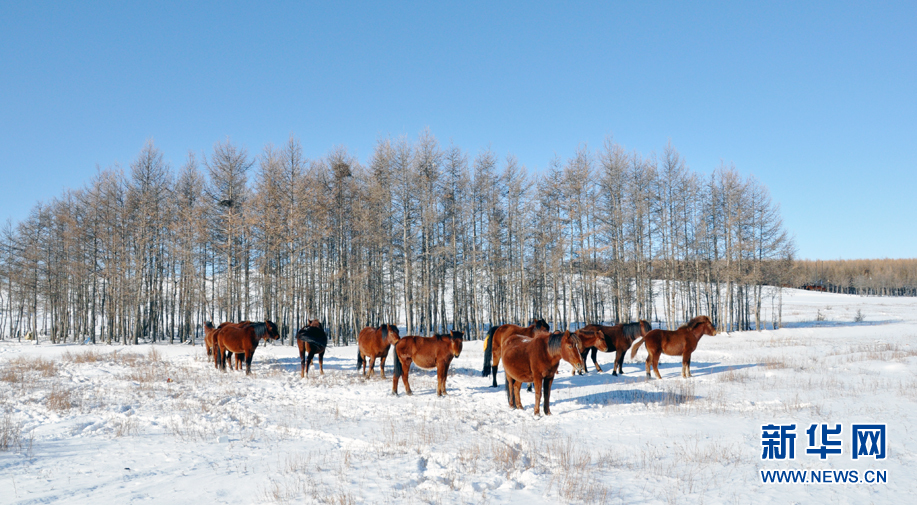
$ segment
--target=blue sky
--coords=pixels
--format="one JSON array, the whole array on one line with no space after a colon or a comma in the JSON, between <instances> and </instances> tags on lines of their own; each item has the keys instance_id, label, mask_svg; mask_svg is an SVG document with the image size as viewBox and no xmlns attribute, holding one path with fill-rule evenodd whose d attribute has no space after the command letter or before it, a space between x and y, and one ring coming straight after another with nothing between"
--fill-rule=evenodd
<instances>
[{"instance_id":1,"label":"blue sky","mask_svg":"<svg viewBox=\"0 0 917 505\"><path fill-rule=\"evenodd\" d=\"M293 134L300 140L308 157L317 158L341 144L365 162L379 137L414 136L428 126L444 146L452 142L473 154L490 147L501 156L513 154L534 173L543 169L554 156L570 157L581 144L598 149L607 135L644 155L661 152L669 139L693 170L707 175L723 161L767 184L797 245L799 257L811 259L917 257L917 224L913 207L917 179L917 3L765 2L602 2L573 4L526 2L323 3L159 2L0 2L0 173L5 196L0 203L0 219L21 220L36 203L84 185L99 167L128 166L151 137L173 167L180 167L189 151L209 155L215 142L228 138L256 156L267 143L282 144Z\"/></svg>"}]
</instances>

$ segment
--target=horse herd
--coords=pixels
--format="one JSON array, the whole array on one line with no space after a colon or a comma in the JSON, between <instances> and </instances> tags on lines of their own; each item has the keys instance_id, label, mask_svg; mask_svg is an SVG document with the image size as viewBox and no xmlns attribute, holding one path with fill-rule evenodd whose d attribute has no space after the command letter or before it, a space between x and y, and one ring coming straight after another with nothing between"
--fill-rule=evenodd
<instances>
[{"instance_id":1,"label":"horse herd","mask_svg":"<svg viewBox=\"0 0 917 505\"><path fill-rule=\"evenodd\" d=\"M590 351L597 371L602 371L596 359L597 351L616 352L612 375L623 374L623 361L629 348L632 359L641 345L647 348L646 377L651 379L651 370L661 379L658 367L660 355L682 356L682 378L689 378L691 356L702 335L716 335L716 329L707 316L698 316L674 331L655 329L645 320L612 326L591 324L575 331L551 332L548 324L540 318L527 327L508 324L492 327L488 332L485 344L483 376L492 375L492 387L496 387L499 364L503 362L509 408L523 408L520 396L522 383L531 383L535 390L535 416L539 415L541 401L544 397L544 414L550 415L550 391L560 361L565 360L573 366L573 375L587 373L586 358ZM365 327L358 335L357 369L367 378L373 377L376 358L380 359L380 375L385 379L384 365L390 350L394 346L394 365L392 393L397 396L399 378L403 383L407 395L413 394L408 379L411 363L420 368L437 371L437 396L446 395L446 379L451 362L461 354L464 334L459 331L429 337L411 336L401 337L395 325L384 324L378 327ZM270 321L258 322L245 321L238 323L222 323L216 328L209 322L205 323L205 346L216 367L225 371L234 356L237 370L245 363L246 375L250 373L253 354L261 339L278 340L280 336L276 325ZM307 375L314 356L318 354L320 371L323 375L323 358L327 343L327 336L320 321L312 320L296 334L301 364L301 377Z\"/></svg>"}]
</instances>

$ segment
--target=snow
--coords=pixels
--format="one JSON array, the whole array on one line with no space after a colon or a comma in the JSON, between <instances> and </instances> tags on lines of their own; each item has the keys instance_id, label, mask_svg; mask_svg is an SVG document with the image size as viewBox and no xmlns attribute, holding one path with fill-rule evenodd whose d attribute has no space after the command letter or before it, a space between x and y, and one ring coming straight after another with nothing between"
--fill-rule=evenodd
<instances>
[{"instance_id":1,"label":"snow","mask_svg":"<svg viewBox=\"0 0 917 505\"><path fill-rule=\"evenodd\" d=\"M623 378L604 372L572 377L570 364L562 363L552 393L552 416L533 416L534 394L523 392L525 412L508 409L501 372L496 390L480 374L483 358L482 341L466 342L448 377L448 397L437 398L435 372L411 370L413 396L391 397L392 359L386 361L386 379L364 380L356 371L356 346L327 349L324 374L300 378L296 347L263 344L256 352L251 374L216 371L200 346L172 345L111 346L57 345L0 341L0 440L11 446L0 453L0 503L265 503L742 503L883 503L908 500L917 488L917 373L917 299L866 297L786 290L783 329L704 336L692 360L693 380L680 378L680 358L664 356L660 363L663 380L644 380L645 349L626 361ZM859 470L860 484L763 484L761 469ZM851 423L887 423L887 460L851 459ZM796 460L762 460L762 424L796 424ZM822 459L806 453L806 428L812 423L843 424L843 454ZM871 485L861 482L867 468L887 471L888 483ZM610 371L613 354L599 353L600 364ZM853 322L859 309L866 320Z\"/></svg>"}]
</instances>

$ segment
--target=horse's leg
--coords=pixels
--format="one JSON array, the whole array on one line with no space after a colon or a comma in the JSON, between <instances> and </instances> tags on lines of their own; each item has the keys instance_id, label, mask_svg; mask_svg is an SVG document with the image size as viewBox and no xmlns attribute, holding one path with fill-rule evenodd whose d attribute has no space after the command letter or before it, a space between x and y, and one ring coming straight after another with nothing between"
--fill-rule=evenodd
<instances>
[{"instance_id":1,"label":"horse's leg","mask_svg":"<svg viewBox=\"0 0 917 505\"><path fill-rule=\"evenodd\" d=\"M584 372L580 372L583 373L587 373L588 372L588 368L586 364L586 360L589 352L589 348L585 348L581 353L581 358L584 364ZM576 375L576 369L574 368L571 375Z\"/></svg>"},{"instance_id":2,"label":"horse's leg","mask_svg":"<svg viewBox=\"0 0 917 505\"><path fill-rule=\"evenodd\" d=\"M648 353L646 360L645 366L646 370L646 378L649 379L651 378L652 355L653 354L649 353Z\"/></svg>"},{"instance_id":3,"label":"horse's leg","mask_svg":"<svg viewBox=\"0 0 917 505\"><path fill-rule=\"evenodd\" d=\"M534 380L535 398L534 413L537 417L540 413L540 404L542 397L542 378L537 375L538 374L534 374Z\"/></svg>"},{"instance_id":4,"label":"horse's leg","mask_svg":"<svg viewBox=\"0 0 917 505\"><path fill-rule=\"evenodd\" d=\"M250 370L253 357L253 353L254 349L245 352L246 370L246 375L250 375Z\"/></svg>"},{"instance_id":5,"label":"horse's leg","mask_svg":"<svg viewBox=\"0 0 917 505\"><path fill-rule=\"evenodd\" d=\"M616 348L616 353L613 372L614 377L618 375L619 370L623 376L623 361L627 352L627 348L622 349L620 348Z\"/></svg>"},{"instance_id":6,"label":"horse's leg","mask_svg":"<svg viewBox=\"0 0 917 505\"><path fill-rule=\"evenodd\" d=\"M445 391L446 369L447 364L443 361L437 363L437 396L443 396L447 393Z\"/></svg>"},{"instance_id":7,"label":"horse's leg","mask_svg":"<svg viewBox=\"0 0 917 505\"><path fill-rule=\"evenodd\" d=\"M397 396L398 396L398 384L399 378L393 371L392 388L392 395ZM396 353L395 359L400 361L399 355L398 357ZM404 376L403 372L402 374L402 378ZM402 367L403 369L403 364Z\"/></svg>"},{"instance_id":8,"label":"horse's leg","mask_svg":"<svg viewBox=\"0 0 917 505\"><path fill-rule=\"evenodd\" d=\"M599 372L603 372L603 370L600 366L597 361L597 355L598 349L595 347L593 347L591 353L592 360L597 371ZM584 369L585 369L586 361L584 357L583 361L584 365Z\"/></svg>"},{"instance_id":9,"label":"horse's leg","mask_svg":"<svg viewBox=\"0 0 917 505\"><path fill-rule=\"evenodd\" d=\"M313 361L315 355L314 351L310 349L309 355L308 356L306 360L306 374L308 374L310 368Z\"/></svg>"},{"instance_id":10,"label":"horse's leg","mask_svg":"<svg viewBox=\"0 0 917 505\"><path fill-rule=\"evenodd\" d=\"M324 348L319 354L320 374L321 375L323 375L323 362Z\"/></svg>"},{"instance_id":11,"label":"horse's leg","mask_svg":"<svg viewBox=\"0 0 917 505\"><path fill-rule=\"evenodd\" d=\"M492 377L493 381L491 387L495 388L498 387L497 384L497 376L499 363L500 359L495 355L494 358L494 362L492 368Z\"/></svg>"},{"instance_id":12,"label":"horse's leg","mask_svg":"<svg viewBox=\"0 0 917 505\"><path fill-rule=\"evenodd\" d=\"M660 351L655 353L653 357L652 363L653 369L658 379L662 378L658 368L658 363L662 353L661 350Z\"/></svg>"},{"instance_id":13,"label":"horse's leg","mask_svg":"<svg viewBox=\"0 0 917 505\"><path fill-rule=\"evenodd\" d=\"M683 378L691 378L690 367L690 363L691 353L686 350L683 354L683 365L682 374Z\"/></svg>"},{"instance_id":14,"label":"horse's leg","mask_svg":"<svg viewBox=\"0 0 917 505\"><path fill-rule=\"evenodd\" d=\"M386 378L384 372L384 368L385 362L387 358L387 355L381 357L380 364L380 373L383 380Z\"/></svg>"},{"instance_id":15,"label":"horse's leg","mask_svg":"<svg viewBox=\"0 0 917 505\"><path fill-rule=\"evenodd\" d=\"M402 379L404 383L406 392L409 396L413 394L409 384L409 377L408 377L412 361L412 359L408 358L403 363L403 374Z\"/></svg>"},{"instance_id":16,"label":"horse's leg","mask_svg":"<svg viewBox=\"0 0 917 505\"><path fill-rule=\"evenodd\" d=\"M521 387L523 383L517 380L514 380L513 385L514 396L515 402L515 407L521 410L525 410L521 400Z\"/></svg>"},{"instance_id":17,"label":"horse's leg","mask_svg":"<svg viewBox=\"0 0 917 505\"><path fill-rule=\"evenodd\" d=\"M543 379L544 410L545 415L551 415L550 408L550 397L551 389L553 381L553 377L547 377Z\"/></svg>"},{"instance_id":18,"label":"horse's leg","mask_svg":"<svg viewBox=\"0 0 917 505\"><path fill-rule=\"evenodd\" d=\"M300 357L301 361L301 378L303 378L305 373L306 367L305 349L300 349L299 352Z\"/></svg>"}]
</instances>

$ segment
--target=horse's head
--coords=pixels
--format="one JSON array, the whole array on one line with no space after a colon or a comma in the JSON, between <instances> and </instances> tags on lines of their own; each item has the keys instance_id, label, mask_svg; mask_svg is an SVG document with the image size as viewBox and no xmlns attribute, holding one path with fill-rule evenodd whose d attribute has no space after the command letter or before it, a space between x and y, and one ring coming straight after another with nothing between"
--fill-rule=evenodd
<instances>
[{"instance_id":1,"label":"horse's head","mask_svg":"<svg viewBox=\"0 0 917 505\"><path fill-rule=\"evenodd\" d=\"M263 337L265 340L269 338L273 340L276 340L280 338L280 336L277 325L275 323L266 320L264 323L266 329L265 333Z\"/></svg>"},{"instance_id":2,"label":"horse's head","mask_svg":"<svg viewBox=\"0 0 917 505\"><path fill-rule=\"evenodd\" d=\"M716 329L712 322L708 316L702 315L694 318L684 325L686 327L692 332L697 339L704 335L708 335L712 336L716 335Z\"/></svg>"},{"instance_id":3,"label":"horse's head","mask_svg":"<svg viewBox=\"0 0 917 505\"><path fill-rule=\"evenodd\" d=\"M711 320L706 316L700 316L704 319L701 324L703 334L712 336L716 335L717 331Z\"/></svg>"},{"instance_id":4,"label":"horse's head","mask_svg":"<svg viewBox=\"0 0 917 505\"><path fill-rule=\"evenodd\" d=\"M536 319L532 324L534 328L533 336L536 336L541 333L547 334L550 333L550 327L547 322L543 319Z\"/></svg>"},{"instance_id":5,"label":"horse's head","mask_svg":"<svg viewBox=\"0 0 917 505\"><path fill-rule=\"evenodd\" d=\"M393 345L397 344L400 339L399 331L396 325L391 325L383 324L380 328L382 335L384 341L389 345Z\"/></svg>"},{"instance_id":6,"label":"horse's head","mask_svg":"<svg viewBox=\"0 0 917 505\"><path fill-rule=\"evenodd\" d=\"M207 321L204 323L204 327L205 331L210 331L215 329L211 321Z\"/></svg>"},{"instance_id":7,"label":"horse's head","mask_svg":"<svg viewBox=\"0 0 917 505\"><path fill-rule=\"evenodd\" d=\"M562 334L560 348L561 358L573 365L575 372L584 372L585 368L583 360L581 355L582 351L582 341L576 333L572 333L567 330Z\"/></svg>"},{"instance_id":8,"label":"horse's head","mask_svg":"<svg viewBox=\"0 0 917 505\"><path fill-rule=\"evenodd\" d=\"M450 349L454 357L458 358L462 351L463 345L463 332L452 330L450 337Z\"/></svg>"},{"instance_id":9,"label":"horse's head","mask_svg":"<svg viewBox=\"0 0 917 505\"><path fill-rule=\"evenodd\" d=\"M583 341L583 345L585 345L585 340L588 339L594 343L592 345L602 352L608 352L608 346L603 333L598 330L585 330L581 329L577 330L576 334Z\"/></svg>"},{"instance_id":10,"label":"horse's head","mask_svg":"<svg viewBox=\"0 0 917 505\"><path fill-rule=\"evenodd\" d=\"M323 328L322 323L317 319L313 320L309 320L308 325L306 326L312 327Z\"/></svg>"}]
</instances>

